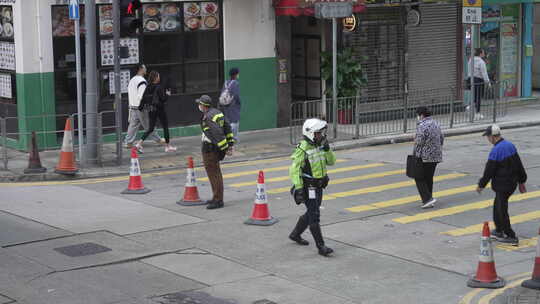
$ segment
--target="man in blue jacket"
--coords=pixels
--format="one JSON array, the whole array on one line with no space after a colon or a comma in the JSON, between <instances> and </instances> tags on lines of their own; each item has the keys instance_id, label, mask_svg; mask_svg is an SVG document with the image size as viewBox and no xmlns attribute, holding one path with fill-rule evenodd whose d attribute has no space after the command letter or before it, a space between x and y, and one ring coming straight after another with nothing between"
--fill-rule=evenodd
<instances>
[{"instance_id":1,"label":"man in blue jacket","mask_svg":"<svg viewBox=\"0 0 540 304\"><path fill-rule=\"evenodd\" d=\"M240 72L238 68L231 68L229 72L230 80L226 81L222 90L223 91L228 90L231 95L233 99L231 103L227 105L221 105L220 109L221 109L226 118L230 124L234 137L235 143L238 144L239 140L238 136L240 119L241 105L240 95L239 74Z\"/></svg>"},{"instance_id":2,"label":"man in blue jacket","mask_svg":"<svg viewBox=\"0 0 540 304\"><path fill-rule=\"evenodd\" d=\"M527 179L527 175L516 148L511 142L506 140L501 137L500 128L495 124L486 129L483 136L486 136L489 142L494 145L489 155L482 178L478 182L477 192L480 193L491 180L491 186L496 195L493 208L493 218L495 225L495 230L491 231L491 237L503 243L507 243L515 246L519 246L519 241L514 231L512 230L508 213L508 201L510 197L514 192L519 184L519 189L521 193L526 192L525 183Z\"/></svg>"}]
</instances>

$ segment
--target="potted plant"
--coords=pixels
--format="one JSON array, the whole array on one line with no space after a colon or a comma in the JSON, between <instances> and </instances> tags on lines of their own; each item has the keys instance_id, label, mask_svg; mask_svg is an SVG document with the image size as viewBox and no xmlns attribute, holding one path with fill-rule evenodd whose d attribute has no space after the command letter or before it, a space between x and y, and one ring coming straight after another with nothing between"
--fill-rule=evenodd
<instances>
[{"instance_id":1,"label":"potted plant","mask_svg":"<svg viewBox=\"0 0 540 304\"><path fill-rule=\"evenodd\" d=\"M356 98L361 88L367 83L362 66L361 62L365 58L358 58L354 56L352 48L346 48L337 54L337 75L336 80L338 103L338 123L349 124L353 122L354 103L342 97ZM332 87L333 75L332 56L332 52L323 52L321 55L321 71L323 80L326 82L326 89L324 93L328 98L332 98Z\"/></svg>"}]
</instances>

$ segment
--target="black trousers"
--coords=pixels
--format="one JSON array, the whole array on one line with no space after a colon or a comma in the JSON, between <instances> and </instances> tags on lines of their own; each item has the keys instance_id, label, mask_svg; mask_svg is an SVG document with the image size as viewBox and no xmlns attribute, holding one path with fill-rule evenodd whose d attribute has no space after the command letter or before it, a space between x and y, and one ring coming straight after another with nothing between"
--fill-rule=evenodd
<instances>
[{"instance_id":1,"label":"black trousers","mask_svg":"<svg viewBox=\"0 0 540 304\"><path fill-rule=\"evenodd\" d=\"M433 187L433 179L437 163L433 162L423 162L423 172L424 177L421 179L415 179L416 185L419 193L422 199L423 203L427 203L428 201L432 199Z\"/></svg>"},{"instance_id":2,"label":"black trousers","mask_svg":"<svg viewBox=\"0 0 540 304\"><path fill-rule=\"evenodd\" d=\"M308 198L306 202L305 203L307 210L304 215L307 220L308 225L317 224L321 223L320 222L320 207L322 202L323 194L323 189L319 188L318 187L315 191L316 197L315 199L309 199L309 191L306 187L306 193L308 194Z\"/></svg>"},{"instance_id":3,"label":"black trousers","mask_svg":"<svg viewBox=\"0 0 540 304\"><path fill-rule=\"evenodd\" d=\"M512 230L508 211L508 201L512 193L496 192L496 196L494 201L493 212L493 218L497 232L504 232L507 236L512 238L516 237L516 233Z\"/></svg>"},{"instance_id":4,"label":"black trousers","mask_svg":"<svg viewBox=\"0 0 540 304\"><path fill-rule=\"evenodd\" d=\"M474 99L476 112L479 113L481 108L481 99L484 94L484 81L482 78L474 77Z\"/></svg>"},{"instance_id":5,"label":"black trousers","mask_svg":"<svg viewBox=\"0 0 540 304\"><path fill-rule=\"evenodd\" d=\"M170 138L168 124L168 120L167 115L164 108L162 107L157 107L155 111L150 111L149 114L149 121L150 121L148 130L144 133L141 139L142 140L144 141L154 130L156 126L158 120L158 118L161 124L164 132L164 137L167 144L170 142Z\"/></svg>"}]
</instances>

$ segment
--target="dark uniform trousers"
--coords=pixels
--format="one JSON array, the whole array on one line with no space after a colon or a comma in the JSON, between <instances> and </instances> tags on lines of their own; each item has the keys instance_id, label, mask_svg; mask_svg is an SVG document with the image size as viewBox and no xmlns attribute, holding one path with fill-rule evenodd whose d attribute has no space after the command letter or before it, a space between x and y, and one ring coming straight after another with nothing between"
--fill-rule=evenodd
<instances>
[{"instance_id":1,"label":"dark uniform trousers","mask_svg":"<svg viewBox=\"0 0 540 304\"><path fill-rule=\"evenodd\" d=\"M304 216L307 221L307 223L310 227L312 224L316 224L320 223L320 207L322 202L323 194L323 189L319 188L318 187L315 191L316 195L316 199L309 199L309 192L306 188L306 193L308 194L308 198L305 203L307 210Z\"/></svg>"},{"instance_id":2,"label":"dark uniform trousers","mask_svg":"<svg viewBox=\"0 0 540 304\"><path fill-rule=\"evenodd\" d=\"M220 165L220 152L216 151L210 151L208 152L202 152L204 166L212 188L213 196L212 200L217 202L219 201L223 201L224 191L223 179L221 170Z\"/></svg>"},{"instance_id":3,"label":"dark uniform trousers","mask_svg":"<svg viewBox=\"0 0 540 304\"><path fill-rule=\"evenodd\" d=\"M512 230L509 217L508 210L508 201L513 192L509 193L505 192L496 192L496 196L494 202L493 213L493 217L497 233L498 232L504 232L508 237L515 238L516 236L515 232Z\"/></svg>"}]
</instances>

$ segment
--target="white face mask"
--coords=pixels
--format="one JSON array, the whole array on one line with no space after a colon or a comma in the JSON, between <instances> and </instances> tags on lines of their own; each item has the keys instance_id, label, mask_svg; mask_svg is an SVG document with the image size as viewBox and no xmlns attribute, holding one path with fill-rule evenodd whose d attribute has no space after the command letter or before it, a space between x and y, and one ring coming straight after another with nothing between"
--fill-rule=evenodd
<instances>
[{"instance_id":1,"label":"white face mask","mask_svg":"<svg viewBox=\"0 0 540 304\"><path fill-rule=\"evenodd\" d=\"M198 107L200 112L204 112L204 109L202 105L198 105Z\"/></svg>"},{"instance_id":2,"label":"white face mask","mask_svg":"<svg viewBox=\"0 0 540 304\"><path fill-rule=\"evenodd\" d=\"M420 121L421 120L421 116L417 116L417 120Z\"/></svg>"}]
</instances>

